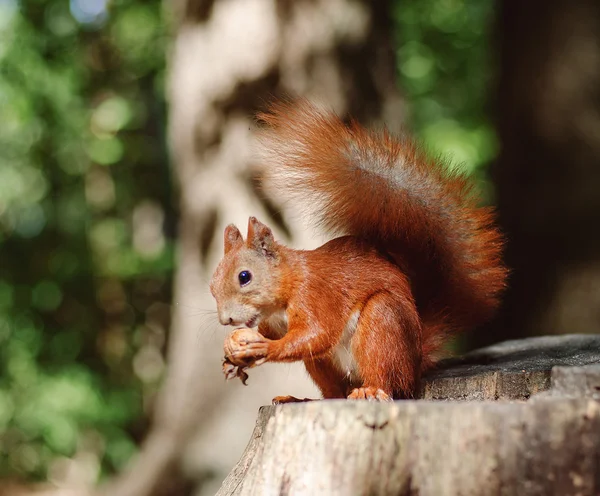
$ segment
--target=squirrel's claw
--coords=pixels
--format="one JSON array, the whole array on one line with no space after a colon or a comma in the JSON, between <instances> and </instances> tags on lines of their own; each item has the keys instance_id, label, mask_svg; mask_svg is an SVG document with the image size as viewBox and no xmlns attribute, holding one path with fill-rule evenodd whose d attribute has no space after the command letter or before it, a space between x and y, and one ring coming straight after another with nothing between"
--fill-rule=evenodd
<instances>
[{"instance_id":1,"label":"squirrel's claw","mask_svg":"<svg viewBox=\"0 0 600 496\"><path fill-rule=\"evenodd\" d=\"M230 380L239 377L241 381L244 385L247 385L248 374L245 372L244 367L232 364L225 356L222 367L226 380Z\"/></svg>"},{"instance_id":2,"label":"squirrel's claw","mask_svg":"<svg viewBox=\"0 0 600 496\"><path fill-rule=\"evenodd\" d=\"M353 389L350 394L347 398L352 400L356 400L363 399L374 401L382 401L389 402L393 401L391 396L381 389L373 387L361 387Z\"/></svg>"}]
</instances>

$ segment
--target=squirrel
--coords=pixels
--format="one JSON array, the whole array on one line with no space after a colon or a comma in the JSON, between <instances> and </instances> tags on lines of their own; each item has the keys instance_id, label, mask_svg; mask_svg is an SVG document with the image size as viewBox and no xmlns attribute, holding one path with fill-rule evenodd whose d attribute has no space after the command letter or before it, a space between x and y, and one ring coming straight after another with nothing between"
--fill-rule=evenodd
<instances>
[{"instance_id":1,"label":"squirrel","mask_svg":"<svg viewBox=\"0 0 600 496\"><path fill-rule=\"evenodd\" d=\"M388 131L368 131L353 120L347 124L334 113L302 100L276 102L257 117L263 126L257 130L265 184L315 210L315 220L329 232L340 236L313 250L294 250L276 241L270 228L253 217L249 218L246 241L236 226L228 225L224 233L224 254L210 282L221 325L241 326L226 339L224 370L227 377L248 378L245 369L267 362L302 362L325 398L385 400L414 397L422 374L433 367L448 336L483 324L495 314L508 272L502 261L503 237L495 222L494 209L477 205L478 199L468 178L437 160L429 159L409 137L394 138ZM274 403L305 401L289 396L274 398Z\"/></svg>"}]
</instances>

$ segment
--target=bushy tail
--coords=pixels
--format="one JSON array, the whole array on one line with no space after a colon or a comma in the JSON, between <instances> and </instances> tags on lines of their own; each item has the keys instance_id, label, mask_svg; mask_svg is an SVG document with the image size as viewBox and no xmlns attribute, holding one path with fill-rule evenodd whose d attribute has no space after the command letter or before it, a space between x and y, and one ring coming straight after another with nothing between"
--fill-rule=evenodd
<instances>
[{"instance_id":1,"label":"bushy tail","mask_svg":"<svg viewBox=\"0 0 600 496\"><path fill-rule=\"evenodd\" d=\"M275 104L259 118L265 125L259 134L266 185L277 189L288 197L295 196L314 211L315 219L330 232L337 235L352 235L368 239L388 252L411 278L417 305L425 323L424 351L427 356L436 350L446 332L474 327L489 319L499 303L499 296L505 285L507 271L501 261L502 238L493 221L491 209L476 207L477 199L464 176L425 156L412 141L404 137L396 139L385 132L370 132L353 121L347 126L334 114L302 100Z\"/></svg>"}]
</instances>

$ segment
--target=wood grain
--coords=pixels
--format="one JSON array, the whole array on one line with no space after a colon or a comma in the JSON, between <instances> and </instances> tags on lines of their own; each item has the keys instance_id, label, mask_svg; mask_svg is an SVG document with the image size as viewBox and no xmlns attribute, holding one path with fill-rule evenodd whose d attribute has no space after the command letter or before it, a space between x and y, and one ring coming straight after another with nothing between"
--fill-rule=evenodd
<instances>
[{"instance_id":1,"label":"wood grain","mask_svg":"<svg viewBox=\"0 0 600 496\"><path fill-rule=\"evenodd\" d=\"M448 362L424 383L424 396L442 398L447 401L418 400L389 403L334 400L260 408L254 433L241 460L222 485L218 495L416 495L423 496L468 495L600 495L600 338L592 336L564 336L513 341L475 352L460 359Z\"/></svg>"}]
</instances>

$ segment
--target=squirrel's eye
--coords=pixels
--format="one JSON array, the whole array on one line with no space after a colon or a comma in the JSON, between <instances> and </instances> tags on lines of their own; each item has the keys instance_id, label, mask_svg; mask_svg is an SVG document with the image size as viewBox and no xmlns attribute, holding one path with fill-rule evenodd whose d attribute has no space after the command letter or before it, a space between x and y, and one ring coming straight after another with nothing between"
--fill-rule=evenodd
<instances>
[{"instance_id":1,"label":"squirrel's eye","mask_svg":"<svg viewBox=\"0 0 600 496\"><path fill-rule=\"evenodd\" d=\"M241 286L243 286L247 284L251 281L252 277L252 274L248 271L241 271L238 276L239 281Z\"/></svg>"}]
</instances>

